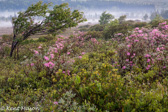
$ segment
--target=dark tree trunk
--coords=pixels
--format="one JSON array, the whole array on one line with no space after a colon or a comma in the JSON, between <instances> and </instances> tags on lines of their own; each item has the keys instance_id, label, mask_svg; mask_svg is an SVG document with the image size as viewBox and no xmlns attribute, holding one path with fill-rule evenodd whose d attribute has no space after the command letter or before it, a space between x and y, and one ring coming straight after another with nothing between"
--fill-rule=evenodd
<instances>
[{"instance_id":1,"label":"dark tree trunk","mask_svg":"<svg viewBox=\"0 0 168 112\"><path fill-rule=\"evenodd\" d=\"M13 53L14 49L15 50L18 43L19 42L14 39L16 39L16 35L14 33L13 40L10 53L10 57L12 57Z\"/></svg>"},{"instance_id":2,"label":"dark tree trunk","mask_svg":"<svg viewBox=\"0 0 168 112\"><path fill-rule=\"evenodd\" d=\"M14 49L15 50L18 43L18 42L13 41L12 44L10 53L10 57L12 57L13 53Z\"/></svg>"},{"instance_id":3,"label":"dark tree trunk","mask_svg":"<svg viewBox=\"0 0 168 112\"><path fill-rule=\"evenodd\" d=\"M31 35L35 33L37 32L35 31L40 31L41 28L40 28L43 22L41 24L35 27L26 33L21 36L23 36L23 40L25 40ZM10 53L10 57L12 57L14 51L19 43L19 41L16 41L16 35L14 32L13 40ZM14 31L14 28L13 29Z\"/></svg>"}]
</instances>

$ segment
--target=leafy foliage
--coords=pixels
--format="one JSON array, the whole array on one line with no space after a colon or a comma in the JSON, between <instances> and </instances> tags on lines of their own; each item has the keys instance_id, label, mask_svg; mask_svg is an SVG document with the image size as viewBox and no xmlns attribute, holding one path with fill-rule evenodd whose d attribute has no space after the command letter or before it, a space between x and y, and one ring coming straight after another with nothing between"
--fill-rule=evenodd
<instances>
[{"instance_id":1,"label":"leafy foliage","mask_svg":"<svg viewBox=\"0 0 168 112\"><path fill-rule=\"evenodd\" d=\"M106 10L105 13L104 11L100 17L100 18L99 22L101 26L102 25L106 24L110 22L110 20L114 19L114 16L109 13L106 13Z\"/></svg>"},{"instance_id":2,"label":"leafy foliage","mask_svg":"<svg viewBox=\"0 0 168 112\"><path fill-rule=\"evenodd\" d=\"M120 16L118 20L120 24L121 24L126 21L126 15L122 15L124 16Z\"/></svg>"},{"instance_id":3,"label":"leafy foliage","mask_svg":"<svg viewBox=\"0 0 168 112\"><path fill-rule=\"evenodd\" d=\"M129 28L127 24L119 24L119 21L117 20L113 20L115 21L111 21L110 24L107 25L104 30L104 35L105 39L108 39L115 38L116 34L121 33L125 36L128 34Z\"/></svg>"},{"instance_id":4,"label":"leafy foliage","mask_svg":"<svg viewBox=\"0 0 168 112\"><path fill-rule=\"evenodd\" d=\"M12 46L10 56L12 56L13 52L17 46L20 42L26 40L28 37L37 33L51 33L55 35L56 34L61 30L78 25L78 23L85 21L85 20L83 17L83 13L79 12L78 10L74 10L72 13L67 3L62 3L64 4L54 6L53 10L49 10L48 7L51 5L49 4L42 4L42 2L41 1L31 6L24 12L19 12L19 13L18 17L14 18L13 19L12 24L13 22L13 31L14 33ZM43 20L35 23L34 19L36 18L39 17L43 18ZM48 13L49 15L46 14Z\"/></svg>"}]
</instances>

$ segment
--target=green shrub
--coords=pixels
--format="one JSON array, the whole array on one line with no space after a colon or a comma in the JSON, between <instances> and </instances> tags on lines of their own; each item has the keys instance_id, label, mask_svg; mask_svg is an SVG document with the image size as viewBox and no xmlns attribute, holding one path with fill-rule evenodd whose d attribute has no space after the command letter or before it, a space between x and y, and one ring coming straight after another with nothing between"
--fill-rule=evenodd
<instances>
[{"instance_id":1,"label":"green shrub","mask_svg":"<svg viewBox=\"0 0 168 112\"><path fill-rule=\"evenodd\" d=\"M75 101L73 101L73 100L76 95L71 92L73 91L68 91L64 94L63 94L62 98L59 99L58 102L54 102L56 106L55 112L56 111L62 112L65 111L70 112L74 111L79 112L86 112L84 111L91 112L96 112L99 110L95 107L97 106L92 105L88 102L85 102L81 105L80 105Z\"/></svg>"},{"instance_id":2,"label":"green shrub","mask_svg":"<svg viewBox=\"0 0 168 112\"><path fill-rule=\"evenodd\" d=\"M88 31L90 27L90 25L82 25L84 26L80 26L78 27L79 31Z\"/></svg>"},{"instance_id":3,"label":"green shrub","mask_svg":"<svg viewBox=\"0 0 168 112\"><path fill-rule=\"evenodd\" d=\"M35 40L31 39L27 40L26 40L21 43L21 45L29 44L32 43L37 42Z\"/></svg>"},{"instance_id":4,"label":"green shrub","mask_svg":"<svg viewBox=\"0 0 168 112\"><path fill-rule=\"evenodd\" d=\"M94 38L103 38L103 32L101 31L90 31L86 34L89 35Z\"/></svg>"},{"instance_id":5,"label":"green shrub","mask_svg":"<svg viewBox=\"0 0 168 112\"><path fill-rule=\"evenodd\" d=\"M91 31L103 31L105 27L105 25L101 25L97 24L92 26L88 29Z\"/></svg>"},{"instance_id":6,"label":"green shrub","mask_svg":"<svg viewBox=\"0 0 168 112\"><path fill-rule=\"evenodd\" d=\"M10 52L10 46L7 44L2 44L2 46L0 46L0 57L2 58L8 56Z\"/></svg>"},{"instance_id":7,"label":"green shrub","mask_svg":"<svg viewBox=\"0 0 168 112\"><path fill-rule=\"evenodd\" d=\"M44 37L39 38L37 41L40 42L47 42L48 40Z\"/></svg>"},{"instance_id":8,"label":"green shrub","mask_svg":"<svg viewBox=\"0 0 168 112\"><path fill-rule=\"evenodd\" d=\"M125 36L127 36L129 33L129 26L124 24L121 24L117 25L110 25L106 27L104 31L104 35L105 39L108 39L115 38L115 35L119 33L121 33Z\"/></svg>"},{"instance_id":9,"label":"green shrub","mask_svg":"<svg viewBox=\"0 0 168 112\"><path fill-rule=\"evenodd\" d=\"M166 100L168 100L167 94L166 91L167 86L165 86L166 81L167 83L167 78L163 80L164 82L165 83L160 83L157 81L152 80L148 77L151 77L152 78L154 74L154 71L150 71L149 73L143 74L141 73L136 75L134 74L127 74L127 76L125 78L128 83L127 85L127 89L130 95L126 98L128 99L124 101L124 111L131 111L135 112L139 111L150 112L156 111L154 112L163 112L167 111L167 104L168 104ZM142 89L145 88L147 89ZM147 76L144 76L145 75ZM142 78L143 77L145 78Z\"/></svg>"},{"instance_id":10,"label":"green shrub","mask_svg":"<svg viewBox=\"0 0 168 112\"><path fill-rule=\"evenodd\" d=\"M133 28L140 27L141 28L142 27L146 27L148 24L145 22L138 22L134 24L133 27Z\"/></svg>"}]
</instances>

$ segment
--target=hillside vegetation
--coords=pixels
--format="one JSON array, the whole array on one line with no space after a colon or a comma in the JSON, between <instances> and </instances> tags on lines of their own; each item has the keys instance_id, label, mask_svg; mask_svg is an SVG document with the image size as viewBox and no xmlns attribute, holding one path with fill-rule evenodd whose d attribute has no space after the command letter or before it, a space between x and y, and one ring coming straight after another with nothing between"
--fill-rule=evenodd
<instances>
[{"instance_id":1,"label":"hillside vegetation","mask_svg":"<svg viewBox=\"0 0 168 112\"><path fill-rule=\"evenodd\" d=\"M23 40L17 40L13 41L12 35L3 35L0 39L0 107L4 107L4 111L9 111L8 109L22 112L20 111L61 112L168 112L168 30L168 25L167 20L160 19L162 20L155 19L150 23L131 21L127 21L124 19L116 19L110 18L110 20L102 24L90 25L81 26L75 29L72 35L65 36L63 29L62 34L52 35L51 34L43 35L38 38L31 38ZM21 42L14 52L14 56L9 58L12 42L16 41ZM29 27L24 27L26 31L34 25L28 23L31 21L26 21ZM20 39L25 32L21 32L16 36ZM18 107L28 107L26 108L16 108ZM24 15L25 13L20 13Z\"/></svg>"}]
</instances>

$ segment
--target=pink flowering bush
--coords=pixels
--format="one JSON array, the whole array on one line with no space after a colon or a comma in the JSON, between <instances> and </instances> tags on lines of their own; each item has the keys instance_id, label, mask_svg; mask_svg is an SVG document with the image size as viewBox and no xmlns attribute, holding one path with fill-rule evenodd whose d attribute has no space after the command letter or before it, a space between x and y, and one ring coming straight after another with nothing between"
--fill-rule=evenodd
<instances>
[{"instance_id":1,"label":"pink flowering bush","mask_svg":"<svg viewBox=\"0 0 168 112\"><path fill-rule=\"evenodd\" d=\"M120 44L117 51L118 51L118 65L122 72L131 71L134 69L132 68L137 68L142 69L142 72L148 72L148 70L156 69L157 67L157 72L166 72L168 64L167 48L168 46L168 28L165 22L159 25L158 28L153 29L149 29L141 28L143 29L135 28L135 29L131 35L125 38L125 42ZM162 74L164 73L159 73Z\"/></svg>"},{"instance_id":2,"label":"pink flowering bush","mask_svg":"<svg viewBox=\"0 0 168 112\"><path fill-rule=\"evenodd\" d=\"M96 51L98 47L100 44L95 38L90 38L90 35L86 35L86 33L80 32L77 33L79 34L75 34L71 37L66 37L60 36L63 38L58 38L55 43L56 44L50 45L48 49L44 50L42 45L39 46L37 50L32 50L34 54L34 55L26 65L27 66L28 66L33 70L41 71L41 70L45 69L48 76L56 74L59 69L63 70L62 74L63 73L69 75L71 75L70 74L72 67L71 67L72 65L75 61L75 59L82 59L82 56L86 54L86 52ZM31 63L34 63L33 67L32 65L31 67Z\"/></svg>"}]
</instances>

